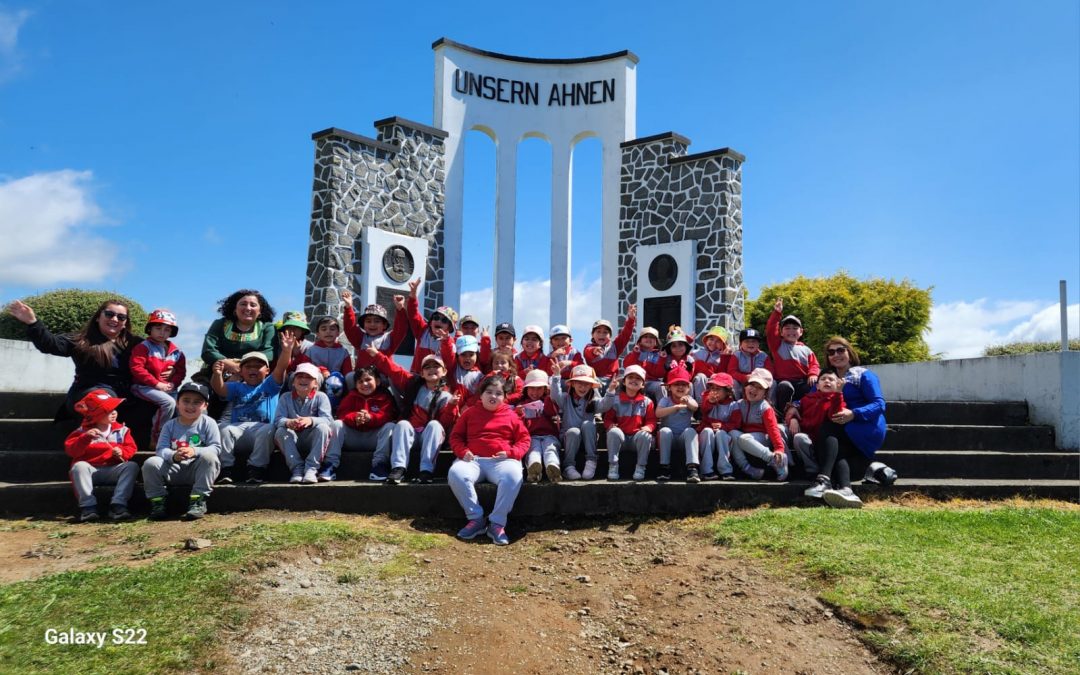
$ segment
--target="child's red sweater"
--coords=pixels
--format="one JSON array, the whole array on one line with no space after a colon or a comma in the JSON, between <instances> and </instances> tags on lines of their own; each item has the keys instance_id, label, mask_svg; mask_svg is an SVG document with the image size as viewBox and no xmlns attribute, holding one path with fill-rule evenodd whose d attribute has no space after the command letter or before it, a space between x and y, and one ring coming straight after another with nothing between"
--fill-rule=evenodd
<instances>
[{"instance_id":1,"label":"child's red sweater","mask_svg":"<svg viewBox=\"0 0 1080 675\"><path fill-rule=\"evenodd\" d=\"M623 391L619 391L616 405L604 413L603 420L607 430L618 427L628 436L646 427L650 433L654 432L658 424L653 403L650 399L640 392L634 397L630 397ZM634 410L630 415L619 411Z\"/></svg>"},{"instance_id":2,"label":"child's red sweater","mask_svg":"<svg viewBox=\"0 0 1080 675\"><path fill-rule=\"evenodd\" d=\"M771 372L775 372L771 360L768 355L760 351L752 355L741 350L737 350L730 357L727 363L727 373L731 375L734 380L746 386L749 374L756 368L765 368Z\"/></svg>"},{"instance_id":3,"label":"child's red sweater","mask_svg":"<svg viewBox=\"0 0 1080 675\"><path fill-rule=\"evenodd\" d=\"M72 458L72 464L81 461L88 462L91 466L100 467L115 465L131 459L137 453L137 447L129 429L124 425L117 423L112 423L104 439L94 438L86 434L90 427L81 427L71 432L65 440L64 448L66 453ZM113 454L113 449L116 445L121 448L122 458L118 460Z\"/></svg>"},{"instance_id":4,"label":"child's red sweater","mask_svg":"<svg viewBox=\"0 0 1080 675\"><path fill-rule=\"evenodd\" d=\"M129 361L129 366L133 384L154 387L159 383L168 382L179 388L186 376L186 357L174 343L167 341L163 347L147 339L133 347Z\"/></svg>"},{"instance_id":5,"label":"child's red sweater","mask_svg":"<svg viewBox=\"0 0 1080 675\"><path fill-rule=\"evenodd\" d=\"M575 366L584 364L583 355L570 344L568 353L558 357L558 362L570 361L570 365L563 367L560 372L560 376L564 382L572 376L572 370ZM557 359L553 355L554 350L548 354L549 362L553 362Z\"/></svg>"},{"instance_id":6,"label":"child's red sweater","mask_svg":"<svg viewBox=\"0 0 1080 675\"><path fill-rule=\"evenodd\" d=\"M509 459L520 460L527 453L531 440L529 432L522 421L509 405L504 403L494 411L489 411L482 405L470 407L462 414L450 435L450 445L453 452L458 458L463 458L467 451L478 457L492 457L499 452L506 452Z\"/></svg>"},{"instance_id":7,"label":"child's red sweater","mask_svg":"<svg viewBox=\"0 0 1080 675\"><path fill-rule=\"evenodd\" d=\"M523 421L531 436L559 436L559 429L553 419L560 413L549 395L537 400L524 400L517 405L515 410L522 416Z\"/></svg>"},{"instance_id":8,"label":"child's red sweater","mask_svg":"<svg viewBox=\"0 0 1080 675\"><path fill-rule=\"evenodd\" d=\"M815 390L805 395L798 401L793 404L798 408L800 416L800 427L803 432L809 435L814 440L821 426L825 421L845 408L842 392L826 392Z\"/></svg>"},{"instance_id":9,"label":"child's red sweater","mask_svg":"<svg viewBox=\"0 0 1080 675\"><path fill-rule=\"evenodd\" d=\"M430 354L438 354L441 350L440 340L436 339L430 330L428 322L420 313L417 299L410 296L407 302L408 321L415 340L414 358L409 370L415 373L420 373L423 358ZM453 330L444 340L453 341Z\"/></svg>"},{"instance_id":10,"label":"child's red sweater","mask_svg":"<svg viewBox=\"0 0 1080 675\"><path fill-rule=\"evenodd\" d=\"M667 370L666 365L666 358L663 352L656 350L647 351L634 348L628 353L623 362L625 368L634 365L639 365L645 370L647 381L657 381L664 382Z\"/></svg>"},{"instance_id":11,"label":"child's red sweater","mask_svg":"<svg viewBox=\"0 0 1080 675\"><path fill-rule=\"evenodd\" d=\"M749 433L758 432L767 434L774 451L784 451L784 442L777 421L774 408L765 400L754 404L744 400L740 400L731 415L731 429Z\"/></svg>"},{"instance_id":12,"label":"child's red sweater","mask_svg":"<svg viewBox=\"0 0 1080 675\"><path fill-rule=\"evenodd\" d=\"M551 364L550 359L539 349L530 356L523 350L514 356L514 360L518 370L519 375L523 376L533 369L539 369L545 373L550 373Z\"/></svg>"},{"instance_id":13,"label":"child's red sweater","mask_svg":"<svg viewBox=\"0 0 1080 675\"><path fill-rule=\"evenodd\" d=\"M378 389L368 397L354 389L348 393L338 406L337 416L346 426L363 431L376 431L386 424L397 420L398 415L394 400L390 394L382 389ZM364 424L358 424L357 419L357 414L362 411L367 411L371 418Z\"/></svg>"},{"instance_id":14,"label":"child's red sweater","mask_svg":"<svg viewBox=\"0 0 1080 675\"><path fill-rule=\"evenodd\" d=\"M721 372L727 372L732 358L732 354L724 354L722 349L711 352L703 347L693 352L694 361L692 375L696 376L700 374L707 378L716 373Z\"/></svg>"},{"instance_id":15,"label":"child's red sweater","mask_svg":"<svg viewBox=\"0 0 1080 675\"><path fill-rule=\"evenodd\" d=\"M721 403L711 403L706 395L700 403L699 409L701 412L701 421L696 429L700 432L708 428L712 428L714 423L721 423L721 430L728 431L733 430L732 421L735 416L734 413L735 406L732 406L733 401L729 399Z\"/></svg>"},{"instance_id":16,"label":"child's red sweater","mask_svg":"<svg viewBox=\"0 0 1080 675\"><path fill-rule=\"evenodd\" d=\"M766 328L766 335L773 367L772 372L776 379L781 381L792 380L802 380L820 375L820 367L814 353L810 347L801 342L793 344L785 343L781 337L780 313L773 309L768 320Z\"/></svg>"},{"instance_id":17,"label":"child's red sweater","mask_svg":"<svg viewBox=\"0 0 1080 675\"><path fill-rule=\"evenodd\" d=\"M375 358L375 367L389 378L393 386L400 392L407 391L415 379L422 379L418 376L406 370L384 354L380 353ZM446 428L450 428L455 422L459 408L446 401L436 414L436 419ZM426 407L414 403L410 412L409 421L415 429L423 429L430 420ZM435 391L432 395L449 398L453 395L448 392L442 391ZM426 388L426 384L420 384L421 388Z\"/></svg>"},{"instance_id":18,"label":"child's red sweater","mask_svg":"<svg viewBox=\"0 0 1080 675\"><path fill-rule=\"evenodd\" d=\"M609 378L615 376L619 367L619 358L628 345L634 331L636 319L628 317L618 335L604 347L600 347L591 341L583 351L585 362L593 368L598 378Z\"/></svg>"},{"instance_id":19,"label":"child's red sweater","mask_svg":"<svg viewBox=\"0 0 1080 675\"><path fill-rule=\"evenodd\" d=\"M354 348L354 364L356 369L374 366L374 361L366 352L366 346L373 341L379 351L389 356L394 354L404 339L409 328L407 319L402 312L396 312L389 337L384 333L373 338L364 331L358 323L355 311L351 305L347 305L344 310L343 327L347 338Z\"/></svg>"}]
</instances>

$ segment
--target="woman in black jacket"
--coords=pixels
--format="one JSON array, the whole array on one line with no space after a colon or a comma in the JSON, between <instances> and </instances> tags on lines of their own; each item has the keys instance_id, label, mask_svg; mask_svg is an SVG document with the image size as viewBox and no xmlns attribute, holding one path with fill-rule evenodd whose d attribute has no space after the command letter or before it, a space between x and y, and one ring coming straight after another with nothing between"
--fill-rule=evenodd
<instances>
[{"instance_id":1,"label":"woman in black jacket","mask_svg":"<svg viewBox=\"0 0 1080 675\"><path fill-rule=\"evenodd\" d=\"M68 335L54 335L36 316L33 309L20 301L13 301L7 309L17 319L27 325L28 337L41 353L71 358L75 366L75 378L67 394L67 410L72 413L74 404L90 391L96 389L106 389L115 397L127 397L130 382L129 361L131 351L140 340L130 332L128 309L124 303L116 299L104 301L80 332Z\"/></svg>"}]
</instances>

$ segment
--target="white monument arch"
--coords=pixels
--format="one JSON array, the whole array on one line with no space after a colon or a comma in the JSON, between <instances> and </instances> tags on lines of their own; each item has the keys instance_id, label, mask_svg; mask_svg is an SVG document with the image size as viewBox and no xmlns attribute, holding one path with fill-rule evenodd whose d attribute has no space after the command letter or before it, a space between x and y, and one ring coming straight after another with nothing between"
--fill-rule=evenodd
<instances>
[{"instance_id":1,"label":"white monument arch","mask_svg":"<svg viewBox=\"0 0 1080 675\"><path fill-rule=\"evenodd\" d=\"M493 293L495 322L513 320L517 154L520 141L532 137L544 139L551 147L551 268L550 323L568 323L571 266L572 188L572 156L575 145L584 138L597 137L602 145L602 315L613 318L618 315L617 298L621 143L636 136L636 56L628 51L575 59L546 59L511 56L476 49L444 38L434 43L435 63L434 126L449 133L445 143L445 300L457 307L461 288L462 205L465 176L465 134L475 129L488 135L496 145L496 206Z\"/></svg>"}]
</instances>

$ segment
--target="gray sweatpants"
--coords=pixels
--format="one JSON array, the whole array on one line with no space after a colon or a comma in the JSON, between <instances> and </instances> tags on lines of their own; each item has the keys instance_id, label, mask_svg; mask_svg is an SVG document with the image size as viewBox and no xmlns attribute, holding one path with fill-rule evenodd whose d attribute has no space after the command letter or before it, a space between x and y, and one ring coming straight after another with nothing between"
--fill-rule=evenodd
<instances>
[{"instance_id":1,"label":"gray sweatpants","mask_svg":"<svg viewBox=\"0 0 1080 675\"><path fill-rule=\"evenodd\" d=\"M705 474L718 473L722 475L733 475L733 468L731 462L731 438L728 432L721 430L715 430L711 428L705 428L699 434L699 446L701 453L701 471Z\"/></svg>"},{"instance_id":2,"label":"gray sweatpants","mask_svg":"<svg viewBox=\"0 0 1080 675\"><path fill-rule=\"evenodd\" d=\"M295 472L299 470L318 469L329 446L331 438L331 424L314 424L313 426L297 431L282 427L276 429L274 433L274 440L282 451L290 471Z\"/></svg>"},{"instance_id":3,"label":"gray sweatpants","mask_svg":"<svg viewBox=\"0 0 1080 675\"><path fill-rule=\"evenodd\" d=\"M233 466L235 462L235 454L237 449L249 449L250 453L247 464L251 466L262 467L268 466L273 448L273 438L274 428L272 424L263 422L244 422L235 424L229 424L223 423L219 425L222 446L221 461L223 469Z\"/></svg>"},{"instance_id":4,"label":"gray sweatpants","mask_svg":"<svg viewBox=\"0 0 1080 675\"><path fill-rule=\"evenodd\" d=\"M144 385L133 385L129 388L134 395L155 405L157 409L152 421L151 438L151 445L155 448L163 424L174 417L176 405L176 392L166 392Z\"/></svg>"},{"instance_id":5,"label":"gray sweatpants","mask_svg":"<svg viewBox=\"0 0 1080 675\"><path fill-rule=\"evenodd\" d=\"M340 420L335 420L332 426L332 439L323 462L335 468L339 467L342 451L346 447L353 451L373 452L372 467L377 467L390 464L390 449L394 424L389 422L376 430L363 431L347 426Z\"/></svg>"},{"instance_id":6,"label":"gray sweatpants","mask_svg":"<svg viewBox=\"0 0 1080 675\"><path fill-rule=\"evenodd\" d=\"M746 457L748 454L763 460L767 463L771 461L773 452L769 438L764 432L749 432L731 431L729 433L733 441L731 445L732 453L736 465L743 470L750 465ZM784 447L774 450L783 453Z\"/></svg>"},{"instance_id":7,"label":"gray sweatpants","mask_svg":"<svg viewBox=\"0 0 1080 675\"><path fill-rule=\"evenodd\" d=\"M562 433L566 466L575 466L579 446L584 446L587 461L597 459L597 438L594 420L590 419L582 422L580 428L567 428Z\"/></svg>"},{"instance_id":8,"label":"gray sweatpants","mask_svg":"<svg viewBox=\"0 0 1080 675\"><path fill-rule=\"evenodd\" d=\"M111 504L126 506L133 492L139 468L135 462L127 461L115 465L96 467L84 461L80 461L73 464L69 472L78 500L79 507L84 508L94 507L97 503L93 490L94 485L116 485L112 496Z\"/></svg>"},{"instance_id":9,"label":"gray sweatpants","mask_svg":"<svg viewBox=\"0 0 1080 675\"><path fill-rule=\"evenodd\" d=\"M560 466L559 454L560 446L558 439L554 436L548 435L532 436L529 451L527 452L525 465L528 466L534 463L542 462L545 467L551 465L558 467Z\"/></svg>"},{"instance_id":10,"label":"gray sweatpants","mask_svg":"<svg viewBox=\"0 0 1080 675\"><path fill-rule=\"evenodd\" d=\"M420 471L434 472L438 452L444 441L446 436L445 430L441 423L435 420L429 421L420 434L418 439L411 422L407 420L401 420L394 426L391 443L391 462L392 468L403 468L407 466L409 454L416 443L420 448Z\"/></svg>"},{"instance_id":11,"label":"gray sweatpants","mask_svg":"<svg viewBox=\"0 0 1080 675\"><path fill-rule=\"evenodd\" d=\"M448 474L448 481L451 489L469 520L478 520L483 517L483 509L479 502L475 487L477 482L486 481L493 483L497 486L495 504L489 516L489 521L505 527L509 513L512 509L523 482L522 466L519 461L511 459L477 458L471 461L456 459L450 468Z\"/></svg>"},{"instance_id":12,"label":"gray sweatpants","mask_svg":"<svg viewBox=\"0 0 1080 675\"><path fill-rule=\"evenodd\" d=\"M190 459L177 463L155 455L144 462L142 469L144 488L148 498L164 497L167 493L166 486L170 484L185 485L192 485L192 494L209 496L213 489L213 484L220 472L220 459L216 451L203 448L196 448L196 455Z\"/></svg>"},{"instance_id":13,"label":"gray sweatpants","mask_svg":"<svg viewBox=\"0 0 1080 675\"><path fill-rule=\"evenodd\" d=\"M660 465L671 465L671 454L673 445L684 451L686 465L699 464L699 448L697 432L690 426L678 435L669 427L661 427L658 433L658 440L660 459Z\"/></svg>"},{"instance_id":14,"label":"gray sweatpants","mask_svg":"<svg viewBox=\"0 0 1080 675\"><path fill-rule=\"evenodd\" d=\"M608 430L606 439L607 443L609 467L619 467L619 457L622 451L633 449L636 453L636 462L638 466L645 466L648 462L648 458L653 446L653 435L647 431L641 429L628 439L620 427L614 427Z\"/></svg>"}]
</instances>

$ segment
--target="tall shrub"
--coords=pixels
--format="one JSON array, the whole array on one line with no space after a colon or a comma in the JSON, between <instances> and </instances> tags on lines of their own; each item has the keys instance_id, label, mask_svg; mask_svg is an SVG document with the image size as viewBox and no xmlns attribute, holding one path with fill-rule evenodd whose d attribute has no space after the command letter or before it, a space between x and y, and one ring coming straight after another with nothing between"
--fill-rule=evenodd
<instances>
[{"instance_id":1,"label":"tall shrub","mask_svg":"<svg viewBox=\"0 0 1080 675\"><path fill-rule=\"evenodd\" d=\"M128 310L130 330L137 335L143 335L147 314L140 304L118 293L102 290L60 289L20 299L33 309L37 317L55 334L78 332L92 316L101 303L110 299L117 299L124 303ZM0 315L0 338L23 340L27 340L26 326L16 319L5 309Z\"/></svg>"}]
</instances>

